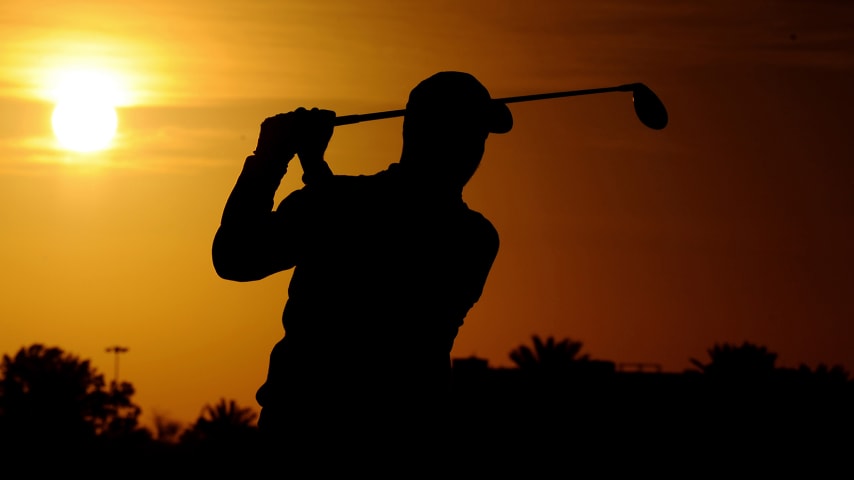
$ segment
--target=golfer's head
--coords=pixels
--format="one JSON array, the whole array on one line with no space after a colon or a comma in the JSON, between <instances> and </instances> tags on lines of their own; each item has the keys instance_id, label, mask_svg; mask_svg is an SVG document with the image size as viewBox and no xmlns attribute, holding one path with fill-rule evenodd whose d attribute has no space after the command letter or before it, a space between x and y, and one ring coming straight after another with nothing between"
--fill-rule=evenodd
<instances>
[{"instance_id":1,"label":"golfer's head","mask_svg":"<svg viewBox=\"0 0 854 480\"><path fill-rule=\"evenodd\" d=\"M491 97L487 89L472 75L464 72L444 71L436 74L420 82L410 93L404 117L405 132L409 130L453 133L458 131L462 134L483 135L490 133L506 133L512 128L513 120L509 109L504 103L495 101Z\"/></svg>"},{"instance_id":2,"label":"golfer's head","mask_svg":"<svg viewBox=\"0 0 854 480\"><path fill-rule=\"evenodd\" d=\"M454 182L465 184L476 169L483 155L485 142L490 133L506 133L512 128L513 120L509 109L504 103L493 100L488 91L473 75L463 72L445 71L436 74L422 81L411 92L405 109L403 133L405 158L414 159L423 159L421 166L429 160L431 168L439 169Z\"/></svg>"}]
</instances>

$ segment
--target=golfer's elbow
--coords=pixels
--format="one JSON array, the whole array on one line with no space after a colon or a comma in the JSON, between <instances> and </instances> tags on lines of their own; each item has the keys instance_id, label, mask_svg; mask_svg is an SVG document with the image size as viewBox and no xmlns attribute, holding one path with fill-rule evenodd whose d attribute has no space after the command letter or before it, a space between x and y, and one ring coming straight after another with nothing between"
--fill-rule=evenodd
<instances>
[{"instance_id":1,"label":"golfer's elbow","mask_svg":"<svg viewBox=\"0 0 854 480\"><path fill-rule=\"evenodd\" d=\"M246 268L239 262L231 258L224 258L221 256L213 255L213 266L215 271L220 278L227 280L239 282L246 282L256 280L264 277L258 275Z\"/></svg>"},{"instance_id":2,"label":"golfer's elbow","mask_svg":"<svg viewBox=\"0 0 854 480\"><path fill-rule=\"evenodd\" d=\"M220 232L215 237L212 247L212 261L215 272L222 279L241 282L246 282L260 279L267 275L260 274L253 266L254 262L252 258L252 254L238 242L237 243Z\"/></svg>"}]
</instances>

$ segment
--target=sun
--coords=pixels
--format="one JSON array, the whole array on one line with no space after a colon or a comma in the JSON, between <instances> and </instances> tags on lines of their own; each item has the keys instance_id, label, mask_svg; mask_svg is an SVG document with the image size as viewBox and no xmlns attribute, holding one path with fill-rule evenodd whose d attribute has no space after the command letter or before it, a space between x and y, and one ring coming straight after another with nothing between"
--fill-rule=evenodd
<instances>
[{"instance_id":1,"label":"sun","mask_svg":"<svg viewBox=\"0 0 854 480\"><path fill-rule=\"evenodd\" d=\"M52 127L58 141L63 148L79 152L91 152L105 149L109 146L116 133L118 122L117 114L114 106L94 101L71 101L58 102L52 114Z\"/></svg>"},{"instance_id":2,"label":"sun","mask_svg":"<svg viewBox=\"0 0 854 480\"><path fill-rule=\"evenodd\" d=\"M65 149L83 153L104 150L110 146L115 136L118 125L118 116L116 110L119 89L115 78L106 71L82 69L65 71L57 76L53 97L56 101L51 120L53 131L60 146Z\"/></svg>"}]
</instances>

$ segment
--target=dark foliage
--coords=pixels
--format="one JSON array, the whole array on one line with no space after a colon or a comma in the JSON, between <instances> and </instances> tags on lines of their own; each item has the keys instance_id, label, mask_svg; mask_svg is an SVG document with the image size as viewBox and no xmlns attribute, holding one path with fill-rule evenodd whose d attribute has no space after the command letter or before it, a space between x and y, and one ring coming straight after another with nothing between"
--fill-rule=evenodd
<instances>
[{"instance_id":1,"label":"dark foliage","mask_svg":"<svg viewBox=\"0 0 854 480\"><path fill-rule=\"evenodd\" d=\"M4 355L0 370L0 434L5 444L22 448L35 445L40 449L72 449L100 445L105 438L126 439L140 436L137 425L140 408L132 403L133 387L127 382L107 389L103 376L90 366L90 362L66 353L60 348L35 344L18 351L14 356Z\"/></svg>"}]
</instances>

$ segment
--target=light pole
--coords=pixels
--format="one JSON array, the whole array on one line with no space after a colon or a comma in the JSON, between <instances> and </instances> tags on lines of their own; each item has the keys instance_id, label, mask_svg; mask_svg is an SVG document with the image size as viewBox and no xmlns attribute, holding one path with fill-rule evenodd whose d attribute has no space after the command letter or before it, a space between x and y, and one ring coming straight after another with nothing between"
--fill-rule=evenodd
<instances>
[{"instance_id":1,"label":"light pole","mask_svg":"<svg viewBox=\"0 0 854 480\"><path fill-rule=\"evenodd\" d=\"M119 372L119 356L120 354L128 352L129 348L117 345L116 345L105 348L108 353L115 353L114 382L114 389L118 390Z\"/></svg>"}]
</instances>

